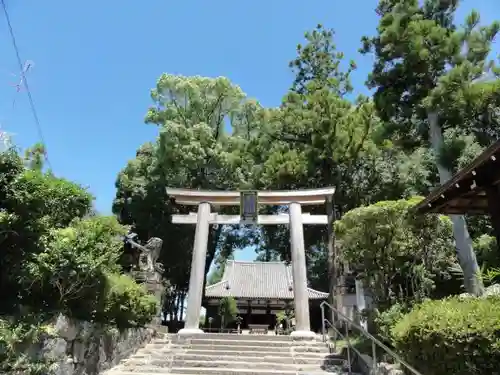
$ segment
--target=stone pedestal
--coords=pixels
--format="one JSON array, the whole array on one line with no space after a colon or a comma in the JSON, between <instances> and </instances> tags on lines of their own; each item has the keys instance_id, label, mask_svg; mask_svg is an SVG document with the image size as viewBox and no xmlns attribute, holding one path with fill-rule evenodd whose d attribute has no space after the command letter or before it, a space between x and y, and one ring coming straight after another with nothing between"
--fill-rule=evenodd
<instances>
[{"instance_id":1,"label":"stone pedestal","mask_svg":"<svg viewBox=\"0 0 500 375\"><path fill-rule=\"evenodd\" d=\"M161 315L162 313L162 308L161 304L163 291L162 277L160 273L155 271L136 271L132 273L136 281L144 285L149 294L153 295L159 301L158 310L156 315L150 324L158 326L161 325L162 319Z\"/></svg>"},{"instance_id":2,"label":"stone pedestal","mask_svg":"<svg viewBox=\"0 0 500 375\"><path fill-rule=\"evenodd\" d=\"M313 332L309 330L295 330L297 331L292 331L290 334L291 337L299 339L315 339L317 335Z\"/></svg>"}]
</instances>

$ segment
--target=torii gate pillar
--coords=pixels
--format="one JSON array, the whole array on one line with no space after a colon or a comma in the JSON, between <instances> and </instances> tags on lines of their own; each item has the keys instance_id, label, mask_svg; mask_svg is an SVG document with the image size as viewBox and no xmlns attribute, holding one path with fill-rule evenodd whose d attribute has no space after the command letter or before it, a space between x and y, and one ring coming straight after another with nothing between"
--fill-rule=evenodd
<instances>
[{"instance_id":1,"label":"torii gate pillar","mask_svg":"<svg viewBox=\"0 0 500 375\"><path fill-rule=\"evenodd\" d=\"M198 206L197 222L196 226L192 257L189 285L189 290L187 298L187 306L185 321L185 328L180 330L180 333L188 334L203 333L199 328L200 312L202 301L206 257L209 233L209 223L211 207L209 202L200 202Z\"/></svg>"},{"instance_id":2,"label":"torii gate pillar","mask_svg":"<svg viewBox=\"0 0 500 375\"><path fill-rule=\"evenodd\" d=\"M259 215L256 224L266 225L289 224L292 260L292 268L296 329L291 335L300 338L313 338L317 335L310 330L310 321L303 224L326 225L328 221L326 215L311 215L302 213L302 206L323 204L330 197L334 194L334 188L291 191L263 191L256 193L259 205L289 206L289 214L267 215ZM196 224L195 238L194 243L190 276L185 327L178 332L182 335L191 335L203 333L199 326L199 322L203 291L203 284L207 249L210 224L241 224L241 216L231 215L219 215L211 212L211 205L240 206L240 192L204 191L176 189L167 189L167 194L179 204L184 205L198 205L198 214L178 215L172 215L172 222L178 224Z\"/></svg>"}]
</instances>

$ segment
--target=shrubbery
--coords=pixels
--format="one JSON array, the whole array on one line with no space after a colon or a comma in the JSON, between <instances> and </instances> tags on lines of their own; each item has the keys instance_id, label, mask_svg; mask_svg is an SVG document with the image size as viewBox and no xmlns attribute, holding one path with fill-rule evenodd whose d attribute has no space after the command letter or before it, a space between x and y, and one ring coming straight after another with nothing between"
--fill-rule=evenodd
<instances>
[{"instance_id":1,"label":"shrubbery","mask_svg":"<svg viewBox=\"0 0 500 375\"><path fill-rule=\"evenodd\" d=\"M45 327L32 321L14 322L2 319L0 319L0 374L23 375L45 375L50 373L49 371L51 362L42 358L25 354L27 348L39 341L40 337L46 334Z\"/></svg>"},{"instance_id":2,"label":"shrubbery","mask_svg":"<svg viewBox=\"0 0 500 375\"><path fill-rule=\"evenodd\" d=\"M451 374L456 375L487 374L499 374L500 365L500 297L479 298L467 298L453 297L442 300L427 301L417 306L400 320L392 330L395 346L405 358L424 374L429 375Z\"/></svg>"},{"instance_id":3,"label":"shrubbery","mask_svg":"<svg viewBox=\"0 0 500 375\"><path fill-rule=\"evenodd\" d=\"M127 276L122 275L118 260L123 251L122 237L128 229L118 223L116 217L90 216L93 197L86 189L72 182L44 172L37 161L35 169L29 168L15 150L0 153L0 271L0 282L3 291L0 312L6 319L0 321L0 372L29 374L43 373L44 363L36 363L22 354L26 346L35 339L40 327L54 315L63 314L75 319L123 328L142 326L150 321L156 313L157 300L147 293L146 289Z\"/></svg>"},{"instance_id":4,"label":"shrubbery","mask_svg":"<svg viewBox=\"0 0 500 375\"><path fill-rule=\"evenodd\" d=\"M146 290L142 285L138 285L132 278L126 275L114 274L108 274L106 278L105 301L102 312L97 317L97 319L120 328L124 328L142 326L150 322L156 313L158 302L156 298L148 294Z\"/></svg>"},{"instance_id":5,"label":"shrubbery","mask_svg":"<svg viewBox=\"0 0 500 375\"><path fill-rule=\"evenodd\" d=\"M0 256L0 270L9 271L0 273L0 280L4 293L0 307L0 313L14 314L18 313L19 305L32 304L41 297L35 295L37 287L33 288L34 282L26 272L27 268L27 263L35 259L38 254L47 250L42 238L57 228L67 227L76 218L83 218L88 212L92 203L92 195L84 188L72 182L38 170L32 170L25 167L22 159L14 149L0 154L0 242L2 249ZM33 309L46 306L43 304Z\"/></svg>"},{"instance_id":6,"label":"shrubbery","mask_svg":"<svg viewBox=\"0 0 500 375\"><path fill-rule=\"evenodd\" d=\"M409 304L434 296L437 282L451 279L448 269L454 262L456 257L453 241L451 221L447 217L435 215L417 215L414 211L414 205L422 200L418 197L391 201L383 201L353 209L344 214L341 220L336 221L335 228L338 241L342 249L342 260L348 263L351 270L355 271L358 279L362 280L370 292L377 307L383 311L396 303Z\"/></svg>"},{"instance_id":7,"label":"shrubbery","mask_svg":"<svg viewBox=\"0 0 500 375\"><path fill-rule=\"evenodd\" d=\"M405 313L408 312L409 308L399 303L396 303L386 310L376 315L374 320L376 325L378 333L381 339L387 343L392 343L392 330L396 323L401 320Z\"/></svg>"},{"instance_id":8,"label":"shrubbery","mask_svg":"<svg viewBox=\"0 0 500 375\"><path fill-rule=\"evenodd\" d=\"M113 217L94 217L86 219L76 219L66 228L51 230L40 239L43 251L29 258L26 265L27 272L25 276L32 284L32 302L39 306L43 305L45 310L61 312L72 317L83 320L93 320L105 288L105 272L118 272L117 260L120 254L122 243L118 236L126 231Z\"/></svg>"},{"instance_id":9,"label":"shrubbery","mask_svg":"<svg viewBox=\"0 0 500 375\"><path fill-rule=\"evenodd\" d=\"M123 243L119 237L125 233L126 228L120 225L114 217L97 216L84 219L75 219L68 227L61 229L54 229L42 237L43 251L32 258L27 264L27 276L32 282L34 288L40 288L33 296L43 299L32 301L52 312L61 312L76 319L115 325L121 328L140 326L149 322L156 312L157 300L153 297L148 295L143 286L139 285L129 276L121 275L117 262L122 251Z\"/></svg>"}]
</instances>

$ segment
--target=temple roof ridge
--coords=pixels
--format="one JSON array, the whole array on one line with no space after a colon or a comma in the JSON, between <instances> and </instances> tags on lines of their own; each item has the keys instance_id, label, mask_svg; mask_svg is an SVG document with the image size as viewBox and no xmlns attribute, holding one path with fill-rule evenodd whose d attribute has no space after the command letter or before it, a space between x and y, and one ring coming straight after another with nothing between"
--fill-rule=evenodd
<instances>
[{"instance_id":1,"label":"temple roof ridge","mask_svg":"<svg viewBox=\"0 0 500 375\"><path fill-rule=\"evenodd\" d=\"M271 262L253 261L247 261L227 260L221 281L206 287L205 292L205 296L209 298L219 298L228 297L262 299L293 299L293 281L291 263L276 261ZM329 294L308 288L309 299L326 299Z\"/></svg>"}]
</instances>

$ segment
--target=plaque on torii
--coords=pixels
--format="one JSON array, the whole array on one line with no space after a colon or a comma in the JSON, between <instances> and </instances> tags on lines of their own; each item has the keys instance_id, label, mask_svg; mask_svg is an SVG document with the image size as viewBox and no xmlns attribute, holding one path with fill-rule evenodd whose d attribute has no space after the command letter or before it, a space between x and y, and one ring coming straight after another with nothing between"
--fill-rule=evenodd
<instances>
[{"instance_id":1,"label":"plaque on torii","mask_svg":"<svg viewBox=\"0 0 500 375\"><path fill-rule=\"evenodd\" d=\"M258 191L241 191L240 194L240 223L244 225L256 225L258 222Z\"/></svg>"},{"instance_id":2,"label":"plaque on torii","mask_svg":"<svg viewBox=\"0 0 500 375\"><path fill-rule=\"evenodd\" d=\"M296 330L291 335L301 338L312 338L316 336L310 329L310 322L303 225L327 225L328 221L327 215L313 215L306 213L302 213L302 206L309 205L320 205L332 198L335 191L334 187L319 189L288 191L205 191L167 188L167 193L177 204L198 206L197 213L182 214L172 215L172 224L189 224L196 225L190 276L187 309L184 328L178 332L182 335L194 335L204 333L199 328L199 319L202 300L204 275L210 224L225 225L289 225L292 261L293 288L296 322ZM289 206L289 212L272 215L259 215L259 206ZM223 215L211 212L211 206L240 206L240 215Z\"/></svg>"}]
</instances>

